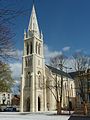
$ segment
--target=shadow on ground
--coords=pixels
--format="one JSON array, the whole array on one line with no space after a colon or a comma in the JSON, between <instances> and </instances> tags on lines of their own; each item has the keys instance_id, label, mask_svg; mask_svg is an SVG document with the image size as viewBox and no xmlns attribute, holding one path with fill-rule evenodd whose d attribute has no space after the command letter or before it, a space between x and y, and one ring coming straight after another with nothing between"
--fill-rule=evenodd
<instances>
[{"instance_id":1,"label":"shadow on ground","mask_svg":"<svg viewBox=\"0 0 90 120\"><path fill-rule=\"evenodd\" d=\"M67 120L90 120L90 116L72 116Z\"/></svg>"}]
</instances>

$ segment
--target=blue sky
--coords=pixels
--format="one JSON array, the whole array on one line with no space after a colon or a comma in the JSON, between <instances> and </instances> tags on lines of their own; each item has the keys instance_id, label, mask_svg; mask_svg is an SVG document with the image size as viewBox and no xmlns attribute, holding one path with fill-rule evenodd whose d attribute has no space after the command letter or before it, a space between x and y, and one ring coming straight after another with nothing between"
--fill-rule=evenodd
<instances>
[{"instance_id":1,"label":"blue sky","mask_svg":"<svg viewBox=\"0 0 90 120\"><path fill-rule=\"evenodd\" d=\"M35 0L35 4L38 20L41 29L42 29L44 36L44 43L48 46L50 50L55 51L60 51L65 47L70 47L70 48L69 52L72 53L77 50L81 49L88 53L90 52L89 46L90 36L90 0L50 0ZM8 5L9 7L14 8L28 9L30 11L26 13L26 15L21 16L14 21L15 22L15 26L13 26L14 32L16 33L16 37L14 38L16 46L16 48L22 50L23 48L23 33L24 29L27 29L31 12L32 6L32 0L14 0L16 1L10 0L6 0L5 5L9 4Z\"/></svg>"},{"instance_id":2,"label":"blue sky","mask_svg":"<svg viewBox=\"0 0 90 120\"><path fill-rule=\"evenodd\" d=\"M70 55L74 53L75 51L79 50L83 50L85 53L90 54L90 0L35 0L35 6L39 24L40 28L41 29L44 35L44 40L46 56L47 57L55 55L63 51L64 51L66 55ZM2 0L2 4L0 4L0 8L2 6L6 6L10 8L17 9L21 9L28 10L24 15L20 16L13 21L13 23L16 25L12 26L11 26L13 30L16 35L14 39L16 48L19 53L20 58L21 60L21 56L23 48L23 44L24 42L23 37L24 29L27 29L29 22L30 17L32 8L32 1L34 0ZM10 64L15 78L20 77L21 67L21 63L19 60L18 62L12 63Z\"/></svg>"}]
</instances>

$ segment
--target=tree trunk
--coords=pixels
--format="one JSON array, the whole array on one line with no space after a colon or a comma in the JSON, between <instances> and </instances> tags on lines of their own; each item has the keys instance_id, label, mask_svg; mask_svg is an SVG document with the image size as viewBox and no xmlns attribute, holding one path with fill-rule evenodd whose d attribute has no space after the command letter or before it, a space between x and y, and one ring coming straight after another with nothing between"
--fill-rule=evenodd
<instances>
[{"instance_id":1,"label":"tree trunk","mask_svg":"<svg viewBox=\"0 0 90 120\"><path fill-rule=\"evenodd\" d=\"M87 111L88 113L87 108L87 104L84 100L83 104L84 108L84 115L87 115Z\"/></svg>"},{"instance_id":2,"label":"tree trunk","mask_svg":"<svg viewBox=\"0 0 90 120\"><path fill-rule=\"evenodd\" d=\"M60 108L60 114L62 109L62 107L61 109L62 105L62 98L63 86L63 76L61 74L61 91L60 100L60 104L59 108L60 106L59 110Z\"/></svg>"},{"instance_id":3,"label":"tree trunk","mask_svg":"<svg viewBox=\"0 0 90 120\"><path fill-rule=\"evenodd\" d=\"M61 113L61 106L59 101L57 101L57 115L60 115Z\"/></svg>"}]
</instances>

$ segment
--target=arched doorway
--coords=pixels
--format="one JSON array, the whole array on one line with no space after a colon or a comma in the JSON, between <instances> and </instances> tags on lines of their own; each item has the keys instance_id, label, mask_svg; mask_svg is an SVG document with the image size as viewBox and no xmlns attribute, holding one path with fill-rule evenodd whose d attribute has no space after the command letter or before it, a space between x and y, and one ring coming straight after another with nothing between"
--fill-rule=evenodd
<instances>
[{"instance_id":1,"label":"arched doorway","mask_svg":"<svg viewBox=\"0 0 90 120\"><path fill-rule=\"evenodd\" d=\"M28 96L26 103L26 111L29 112L30 110L30 98Z\"/></svg>"},{"instance_id":2,"label":"arched doorway","mask_svg":"<svg viewBox=\"0 0 90 120\"><path fill-rule=\"evenodd\" d=\"M40 97L38 97L38 111L40 111L41 106L40 101Z\"/></svg>"}]
</instances>

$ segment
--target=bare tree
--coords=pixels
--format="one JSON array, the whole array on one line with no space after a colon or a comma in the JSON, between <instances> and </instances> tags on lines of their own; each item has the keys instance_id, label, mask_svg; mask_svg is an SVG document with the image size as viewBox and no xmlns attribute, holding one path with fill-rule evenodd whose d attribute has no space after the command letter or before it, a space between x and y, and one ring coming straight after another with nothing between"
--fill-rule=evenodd
<instances>
[{"instance_id":1,"label":"bare tree","mask_svg":"<svg viewBox=\"0 0 90 120\"><path fill-rule=\"evenodd\" d=\"M1 6L0 7L0 61L5 61L5 62L12 59L12 58L17 59L17 55L15 47L15 42L14 44L13 38L14 38L16 34L15 34L13 29L12 28L14 24L15 26L15 19L16 21L17 17L22 16L28 14L28 12L29 10L21 8L19 8L15 9L9 6L8 4L8 0L5 2L7 2L6 6L3 1L4 0L0 0L0 5L3 5ZM14 2L12 1L11 1L12 3ZM15 0L14 1L15 3Z\"/></svg>"},{"instance_id":2,"label":"bare tree","mask_svg":"<svg viewBox=\"0 0 90 120\"><path fill-rule=\"evenodd\" d=\"M63 67L65 62L66 57L62 54L60 55L58 55L52 58L50 58L50 65L55 68L56 68L56 73L53 74L55 74L54 77L50 77L52 78L52 80L47 81L50 83L48 84L47 85L48 89L51 91L55 98L57 105L57 114L61 114L61 109L62 105L61 107L62 103L62 99L63 85L63 76L61 73L60 77L61 75L61 79L59 82L57 78L59 77L58 76L57 72L63 71ZM49 84L52 82L53 79L54 82L54 84L53 85ZM53 92L54 89L56 92ZM50 74L48 75L50 76Z\"/></svg>"},{"instance_id":3,"label":"bare tree","mask_svg":"<svg viewBox=\"0 0 90 120\"><path fill-rule=\"evenodd\" d=\"M11 40L13 36L13 35L10 30L9 27L8 27L4 25L0 25L0 60L3 61L7 61L12 58L15 58L16 56L15 49L12 41Z\"/></svg>"},{"instance_id":4,"label":"bare tree","mask_svg":"<svg viewBox=\"0 0 90 120\"><path fill-rule=\"evenodd\" d=\"M4 2L7 2L8 4L8 0L5 1L1 0L0 1L0 91L5 91L3 90L8 91L10 87L10 90L13 82L13 80L11 74L10 68L8 63L13 60L18 60L17 54L14 41L13 40L15 36L15 35L14 31L15 32L12 28L13 25L15 25L15 22L16 18L22 15L24 15L29 11L24 9L19 8L15 9L11 7L13 6L9 6L7 3L5 6ZM11 2L13 2L12 0ZM15 3L15 0L14 1Z\"/></svg>"},{"instance_id":5,"label":"bare tree","mask_svg":"<svg viewBox=\"0 0 90 120\"><path fill-rule=\"evenodd\" d=\"M76 76L78 81L75 83L78 83L78 88L75 89L77 90L78 89L80 97L82 99L83 107L84 105L84 110L83 110L85 115L87 115L87 79L86 81L87 77L87 73L88 75L87 70L89 69L90 65L90 57L86 55L82 52L77 52L73 55L74 61L74 67L76 71L77 75Z\"/></svg>"}]
</instances>

